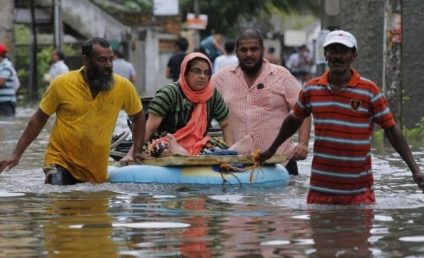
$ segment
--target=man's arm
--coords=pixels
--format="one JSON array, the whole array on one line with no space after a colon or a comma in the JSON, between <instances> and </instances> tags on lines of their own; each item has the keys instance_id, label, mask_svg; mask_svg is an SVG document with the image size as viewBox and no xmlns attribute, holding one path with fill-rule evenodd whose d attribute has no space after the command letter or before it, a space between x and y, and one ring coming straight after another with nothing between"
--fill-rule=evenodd
<instances>
[{"instance_id":1,"label":"man's arm","mask_svg":"<svg viewBox=\"0 0 424 258\"><path fill-rule=\"evenodd\" d=\"M400 155L406 163L411 171L413 175L414 180L420 188L424 187L423 182L424 184L424 173L421 172L413 157L412 153L407 142L402 133L399 127L396 125L385 130L385 133L391 144L394 148Z\"/></svg>"},{"instance_id":2,"label":"man's arm","mask_svg":"<svg viewBox=\"0 0 424 258\"><path fill-rule=\"evenodd\" d=\"M130 75L129 81L130 80L134 85L136 83L137 79L135 74L134 74Z\"/></svg>"},{"instance_id":3,"label":"man's arm","mask_svg":"<svg viewBox=\"0 0 424 258\"><path fill-rule=\"evenodd\" d=\"M142 159L141 155L142 149L144 142L145 132L146 122L144 112L142 109L141 111L135 114L130 116L133 122L132 139L133 137L133 156L134 160L140 162Z\"/></svg>"},{"instance_id":4,"label":"man's arm","mask_svg":"<svg viewBox=\"0 0 424 258\"><path fill-rule=\"evenodd\" d=\"M231 125L230 127L229 119L227 118L219 122L219 125L222 131L224 140L227 145L230 146L234 143L233 141L232 134Z\"/></svg>"},{"instance_id":5,"label":"man's arm","mask_svg":"<svg viewBox=\"0 0 424 258\"><path fill-rule=\"evenodd\" d=\"M276 138L269 148L264 152L262 152L257 160L260 164L261 163L273 156L281 144L285 141L291 136L298 130L302 123L302 120L295 119L292 115L289 115L283 122L281 126L278 134Z\"/></svg>"},{"instance_id":6,"label":"man's arm","mask_svg":"<svg viewBox=\"0 0 424 258\"><path fill-rule=\"evenodd\" d=\"M16 146L13 152L4 160L0 160L0 173L4 170L8 171L13 167L17 165L22 155L26 149L32 142L32 141L36 139L39 134L44 127L50 116L46 114L40 109L38 109L31 118L27 125Z\"/></svg>"},{"instance_id":7,"label":"man's arm","mask_svg":"<svg viewBox=\"0 0 424 258\"><path fill-rule=\"evenodd\" d=\"M163 119L163 118L159 116L149 112L149 116L146 123L144 135L144 139L143 144L148 141L153 133L154 132L158 129ZM122 165L127 165L131 162L134 161L138 163L142 163L143 159L143 155L139 154L133 155L135 154L134 149L134 142L133 140L133 144L125 157L124 157L118 162Z\"/></svg>"},{"instance_id":8,"label":"man's arm","mask_svg":"<svg viewBox=\"0 0 424 258\"><path fill-rule=\"evenodd\" d=\"M8 68L3 68L1 72L0 83L0 87L5 87L6 85L7 79L12 78L13 76L13 71Z\"/></svg>"},{"instance_id":9,"label":"man's arm","mask_svg":"<svg viewBox=\"0 0 424 258\"><path fill-rule=\"evenodd\" d=\"M311 117L307 117L302 123L299 129L299 136L298 143L291 154L291 158L295 160L301 160L306 159L308 152L308 143L310 138L311 124Z\"/></svg>"},{"instance_id":10,"label":"man's arm","mask_svg":"<svg viewBox=\"0 0 424 258\"><path fill-rule=\"evenodd\" d=\"M6 82L6 79L5 78L1 78L0 76L0 87L4 87Z\"/></svg>"}]
</instances>

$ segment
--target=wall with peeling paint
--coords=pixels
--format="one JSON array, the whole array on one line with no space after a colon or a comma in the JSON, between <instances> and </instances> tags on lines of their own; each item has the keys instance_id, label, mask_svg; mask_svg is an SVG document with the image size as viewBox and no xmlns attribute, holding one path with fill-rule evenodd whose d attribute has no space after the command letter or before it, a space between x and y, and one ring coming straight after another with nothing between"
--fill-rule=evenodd
<instances>
[{"instance_id":1,"label":"wall with peeling paint","mask_svg":"<svg viewBox=\"0 0 424 258\"><path fill-rule=\"evenodd\" d=\"M403 7L402 14L403 22L402 26L403 30L402 55L402 80L403 94L402 115L405 127L414 127L416 123L420 122L421 118L424 117L424 1L420 0L409 0L407 1L403 1Z\"/></svg>"},{"instance_id":2,"label":"wall with peeling paint","mask_svg":"<svg viewBox=\"0 0 424 258\"><path fill-rule=\"evenodd\" d=\"M323 27L331 25L335 25L354 34L358 41L358 57L354 64L354 68L358 70L362 76L373 81L383 89L393 89L393 81L391 85L383 85L384 58L385 28L385 7L387 3L395 1L379 0L322 0L322 6L324 11L325 2L339 5L339 11L338 15L329 16L324 13L322 16ZM399 83L400 86L395 85L399 98L393 98L400 103L390 103L394 110L398 107L400 107L399 115L402 120L402 125L408 128L415 127L424 115L424 70L424 27L424 1L420 0L397 0L401 2L402 10L401 14L402 20L402 44L400 49L401 65ZM389 66L389 74L385 77L393 80L396 72Z\"/></svg>"}]
</instances>

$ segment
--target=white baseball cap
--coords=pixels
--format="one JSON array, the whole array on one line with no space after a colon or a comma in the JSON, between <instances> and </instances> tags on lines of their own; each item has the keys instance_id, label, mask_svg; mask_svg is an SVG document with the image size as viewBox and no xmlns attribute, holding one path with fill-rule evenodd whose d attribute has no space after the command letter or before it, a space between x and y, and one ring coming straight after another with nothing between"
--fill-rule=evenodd
<instances>
[{"instance_id":1,"label":"white baseball cap","mask_svg":"<svg viewBox=\"0 0 424 258\"><path fill-rule=\"evenodd\" d=\"M324 48L331 44L337 43L341 44L350 48L354 48L353 47L357 49L357 42L355 37L350 33L346 31L340 30L336 30L331 32L325 38L323 46Z\"/></svg>"}]
</instances>

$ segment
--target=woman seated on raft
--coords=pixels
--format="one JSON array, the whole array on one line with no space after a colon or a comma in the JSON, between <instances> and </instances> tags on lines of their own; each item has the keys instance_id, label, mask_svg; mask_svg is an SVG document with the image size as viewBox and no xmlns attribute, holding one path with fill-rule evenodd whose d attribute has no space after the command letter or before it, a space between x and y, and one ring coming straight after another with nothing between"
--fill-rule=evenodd
<instances>
[{"instance_id":1,"label":"woman seated on raft","mask_svg":"<svg viewBox=\"0 0 424 258\"><path fill-rule=\"evenodd\" d=\"M212 118L218 121L219 125L222 130L224 140L227 145L231 145L232 141L231 130L228 121L228 117L229 111L218 91L212 87L210 81L212 72L210 60L202 53L195 52L186 55L181 65L180 74L178 81L160 88L156 93L154 97L149 104L149 113L146 125L145 142L154 139L149 145L148 149L148 153L152 156L156 157L175 154L188 155L198 155L205 147L211 143L210 138L207 134L208 129L211 125ZM127 155L121 159L120 163L125 165L132 161L132 156L133 148L131 148ZM236 150L240 147L240 143L230 146L230 150ZM145 156L134 162L142 163Z\"/></svg>"}]
</instances>

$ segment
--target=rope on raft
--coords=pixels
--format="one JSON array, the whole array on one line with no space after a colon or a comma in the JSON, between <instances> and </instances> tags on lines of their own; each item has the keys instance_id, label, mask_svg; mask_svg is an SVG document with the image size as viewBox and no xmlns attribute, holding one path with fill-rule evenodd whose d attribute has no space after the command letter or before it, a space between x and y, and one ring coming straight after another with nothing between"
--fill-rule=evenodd
<instances>
[{"instance_id":1,"label":"rope on raft","mask_svg":"<svg viewBox=\"0 0 424 258\"><path fill-rule=\"evenodd\" d=\"M263 172L261 164L257 161L259 157L260 153L260 152L257 148L251 155L253 163L253 165L247 167L241 168L228 163L224 163L220 164L221 177L223 178L224 182L226 182L226 181L223 174L229 174L233 175L239 182L241 186L241 182L237 177L232 171L238 172L242 172L247 170L251 170L251 172L249 178L249 183L253 183L256 179L259 173L260 172L264 173Z\"/></svg>"}]
</instances>

